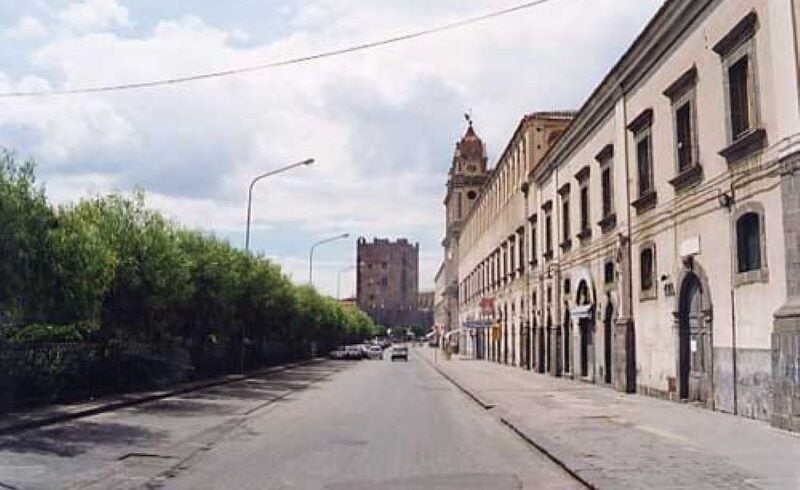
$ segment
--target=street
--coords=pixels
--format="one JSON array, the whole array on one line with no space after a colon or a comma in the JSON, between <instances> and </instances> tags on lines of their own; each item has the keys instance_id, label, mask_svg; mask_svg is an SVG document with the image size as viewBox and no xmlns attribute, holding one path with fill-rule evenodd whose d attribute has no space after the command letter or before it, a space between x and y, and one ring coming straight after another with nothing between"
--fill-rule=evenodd
<instances>
[{"instance_id":1,"label":"street","mask_svg":"<svg viewBox=\"0 0 800 490\"><path fill-rule=\"evenodd\" d=\"M0 438L0 487L20 489L41 488L254 488L346 489L387 488L451 489L581 488L572 477L487 414L432 369L415 353L408 362L373 361L351 362L325 361L261 376L246 381L210 388L142 405Z\"/></svg>"}]
</instances>

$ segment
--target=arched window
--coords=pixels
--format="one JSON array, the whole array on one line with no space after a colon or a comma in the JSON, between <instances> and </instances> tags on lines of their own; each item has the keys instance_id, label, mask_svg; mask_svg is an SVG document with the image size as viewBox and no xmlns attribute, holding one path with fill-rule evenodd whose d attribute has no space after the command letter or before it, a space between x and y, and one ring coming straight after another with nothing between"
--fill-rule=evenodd
<instances>
[{"instance_id":1,"label":"arched window","mask_svg":"<svg viewBox=\"0 0 800 490\"><path fill-rule=\"evenodd\" d=\"M655 246L652 242L643 246L640 250L640 260L639 264L640 268L640 291L641 289L640 299L642 300L655 298L656 294L655 279Z\"/></svg>"},{"instance_id":2,"label":"arched window","mask_svg":"<svg viewBox=\"0 0 800 490\"><path fill-rule=\"evenodd\" d=\"M736 222L737 254L738 272L742 273L760 269L761 267L761 231L760 218L758 214L754 212L749 212L740 216Z\"/></svg>"}]
</instances>

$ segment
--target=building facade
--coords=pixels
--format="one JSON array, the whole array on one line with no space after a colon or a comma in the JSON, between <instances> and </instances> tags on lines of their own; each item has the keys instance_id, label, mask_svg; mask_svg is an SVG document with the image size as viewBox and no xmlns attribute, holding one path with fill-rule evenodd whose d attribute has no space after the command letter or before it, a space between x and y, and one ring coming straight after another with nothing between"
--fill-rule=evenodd
<instances>
[{"instance_id":1,"label":"building facade","mask_svg":"<svg viewBox=\"0 0 800 490\"><path fill-rule=\"evenodd\" d=\"M570 121L536 153L530 145L537 132L516 131L479 196L477 210L460 223L457 241L448 248L457 250L457 308L458 328L483 317L491 324L482 337L462 327L464 349L498 361L633 392L693 402L722 411L765 420L785 429L800 430L800 94L798 87L798 2L787 0L668 0ZM521 177L513 164L518 157L524 170Z\"/></svg>"},{"instance_id":2,"label":"building facade","mask_svg":"<svg viewBox=\"0 0 800 490\"><path fill-rule=\"evenodd\" d=\"M361 236L357 241L357 303L360 309L364 311L378 324L390 327L397 327L415 325L419 319L418 308L418 272L419 246L401 238L396 241L375 238L371 243Z\"/></svg>"}]
</instances>

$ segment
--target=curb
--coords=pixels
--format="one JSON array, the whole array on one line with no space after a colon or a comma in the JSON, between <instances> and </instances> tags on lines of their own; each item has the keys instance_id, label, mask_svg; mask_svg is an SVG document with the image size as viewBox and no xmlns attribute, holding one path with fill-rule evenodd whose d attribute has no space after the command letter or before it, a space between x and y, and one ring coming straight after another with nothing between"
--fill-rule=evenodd
<instances>
[{"instance_id":1,"label":"curb","mask_svg":"<svg viewBox=\"0 0 800 490\"><path fill-rule=\"evenodd\" d=\"M597 470L587 465L557 443L543 436L532 437L521 422L517 421L515 417L507 413L503 413L499 417L500 422L506 426L527 443L535 448L585 486L593 490L603 488L615 488L614 483L605 479L592 477L589 473L596 473Z\"/></svg>"},{"instance_id":2,"label":"curb","mask_svg":"<svg viewBox=\"0 0 800 490\"><path fill-rule=\"evenodd\" d=\"M415 354L421 358L430 366L462 392L470 398L485 410L491 410L497 405L484 397L469 389L423 355L415 352Z\"/></svg>"},{"instance_id":3,"label":"curb","mask_svg":"<svg viewBox=\"0 0 800 490\"><path fill-rule=\"evenodd\" d=\"M608 488L613 488L609 481L601 478L595 478L585 473L592 473L597 471L573 456L571 452L564 449L557 443L545 437L538 436L534 438L515 417L469 388L454 378L432 362L423 355L416 353L421 358L442 376L479 405L487 411L493 409L497 415L497 419L527 443L538 450L582 484L591 489Z\"/></svg>"},{"instance_id":4,"label":"curb","mask_svg":"<svg viewBox=\"0 0 800 490\"><path fill-rule=\"evenodd\" d=\"M0 436L9 435L62 422L73 420L142 404L206 388L234 383L248 379L261 374L284 371L296 367L321 362L320 358L297 362L256 370L244 375L228 375L221 378L185 384L179 387L163 391L149 392L139 395L121 395L122 399L100 403L94 406L55 414L45 415L39 418L4 424L0 423Z\"/></svg>"}]
</instances>

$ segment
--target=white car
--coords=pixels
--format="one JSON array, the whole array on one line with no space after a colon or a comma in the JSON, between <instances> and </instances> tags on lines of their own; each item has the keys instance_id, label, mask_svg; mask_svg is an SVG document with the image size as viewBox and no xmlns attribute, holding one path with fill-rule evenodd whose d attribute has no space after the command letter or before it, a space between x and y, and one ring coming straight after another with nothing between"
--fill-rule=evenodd
<instances>
[{"instance_id":1,"label":"white car","mask_svg":"<svg viewBox=\"0 0 800 490\"><path fill-rule=\"evenodd\" d=\"M370 345L367 349L367 355L369 359L373 359L382 360L383 358L383 349L378 345Z\"/></svg>"}]
</instances>

